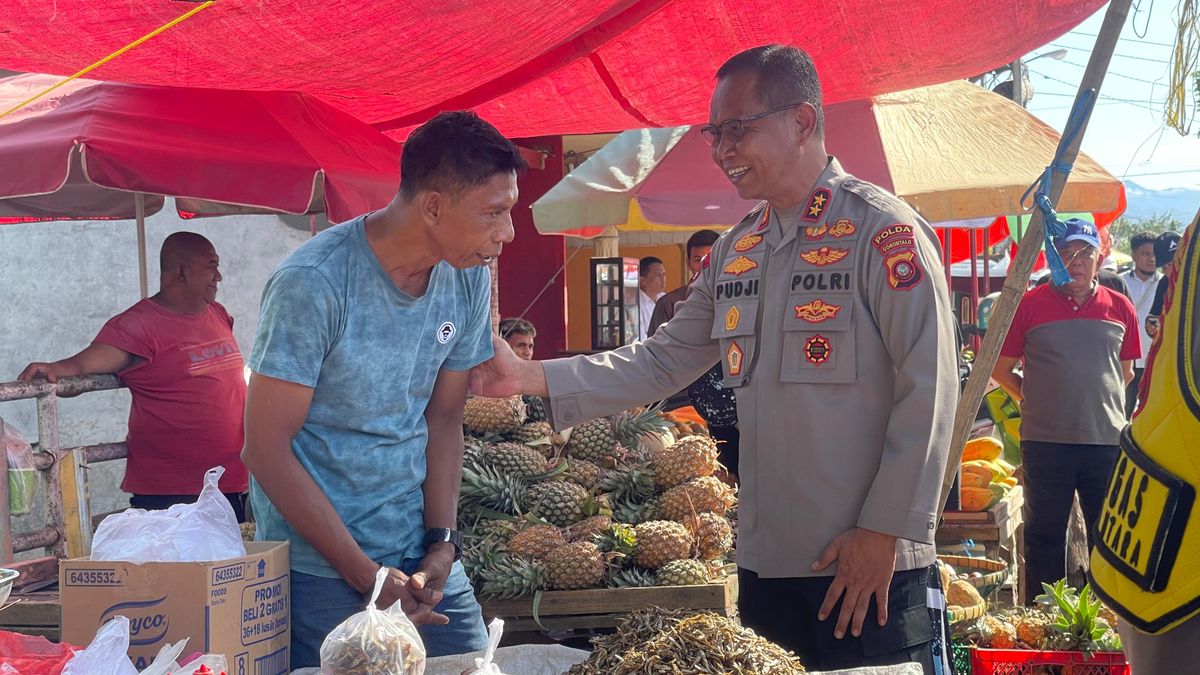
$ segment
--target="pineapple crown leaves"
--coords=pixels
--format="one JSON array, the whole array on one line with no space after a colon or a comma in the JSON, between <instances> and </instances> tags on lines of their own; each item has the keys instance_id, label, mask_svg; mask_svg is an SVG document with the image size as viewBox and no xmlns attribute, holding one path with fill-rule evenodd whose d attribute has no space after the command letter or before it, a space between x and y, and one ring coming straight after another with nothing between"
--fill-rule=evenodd
<instances>
[{"instance_id":1,"label":"pineapple crown leaves","mask_svg":"<svg viewBox=\"0 0 1200 675\"><path fill-rule=\"evenodd\" d=\"M662 416L663 403L661 402L643 412L637 413L626 411L618 414L610 418L614 435L621 444L631 448L639 448L641 444L640 440L643 435L653 433L661 433L669 430L672 426L671 422Z\"/></svg>"},{"instance_id":2,"label":"pineapple crown leaves","mask_svg":"<svg viewBox=\"0 0 1200 675\"><path fill-rule=\"evenodd\" d=\"M1089 585L1085 585L1079 593L1063 579L1052 585L1043 583L1044 593L1034 600L1044 606L1050 606L1057 609L1056 616L1051 628L1058 634L1058 644L1065 648L1076 648L1088 653L1119 643L1119 638L1105 620L1099 616L1102 605L1100 599L1091 592Z\"/></svg>"}]
</instances>

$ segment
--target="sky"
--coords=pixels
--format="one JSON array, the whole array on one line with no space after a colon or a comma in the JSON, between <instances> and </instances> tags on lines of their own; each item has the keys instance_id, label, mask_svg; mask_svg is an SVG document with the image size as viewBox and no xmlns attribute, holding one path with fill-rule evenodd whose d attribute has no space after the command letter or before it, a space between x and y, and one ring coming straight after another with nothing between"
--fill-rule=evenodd
<instances>
[{"instance_id":1,"label":"sky","mask_svg":"<svg viewBox=\"0 0 1200 675\"><path fill-rule=\"evenodd\" d=\"M1194 89L1189 85L1189 113L1196 118L1189 137L1182 136L1163 122L1171 55L1175 39L1178 10L1173 0L1136 0L1124 26L1082 144L1082 149L1113 174L1153 189L1177 187L1200 188L1200 116L1195 108ZM1107 9L1107 5L1075 29L1025 57L1034 93L1028 109L1052 127L1062 131ZM1035 57L1064 48L1069 51L1062 60Z\"/></svg>"}]
</instances>

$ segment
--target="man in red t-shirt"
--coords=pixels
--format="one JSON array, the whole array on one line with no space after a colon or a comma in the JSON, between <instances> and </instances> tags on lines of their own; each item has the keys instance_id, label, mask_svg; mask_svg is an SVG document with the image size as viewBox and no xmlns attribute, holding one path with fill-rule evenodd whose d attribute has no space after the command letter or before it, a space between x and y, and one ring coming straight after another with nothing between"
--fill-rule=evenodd
<instances>
[{"instance_id":1,"label":"man in red t-shirt","mask_svg":"<svg viewBox=\"0 0 1200 675\"><path fill-rule=\"evenodd\" d=\"M1024 473L1025 597L1030 603L1042 590L1041 582L1053 583L1065 576L1066 529L1076 490L1090 535L1099 516L1110 473L1118 451L1120 430L1125 426L1124 401L1126 384L1133 379L1133 363L1141 354L1139 322L1130 298L1096 283L1096 271L1101 259L1095 225L1070 218L1066 235L1055 239L1055 247L1071 274L1068 284L1038 286L1022 297L992 376L1021 407L1021 454ZM1023 359L1023 375L1013 372Z\"/></svg>"},{"instance_id":2,"label":"man in red t-shirt","mask_svg":"<svg viewBox=\"0 0 1200 675\"><path fill-rule=\"evenodd\" d=\"M244 493L248 488L248 474L239 457L243 444L243 418L246 393L242 358L232 332L233 319L215 299L221 277L218 256L212 244L200 234L179 231L165 240L160 253L160 291L109 320L89 347L71 357L51 363L31 363L19 374L20 381L41 377L53 382L62 377L115 372L130 389L132 398L127 437L128 457L122 489L132 494L131 507L162 510L174 504L194 502L201 489L205 472L218 464L226 469L219 486L232 504L240 522L244 520Z\"/></svg>"}]
</instances>

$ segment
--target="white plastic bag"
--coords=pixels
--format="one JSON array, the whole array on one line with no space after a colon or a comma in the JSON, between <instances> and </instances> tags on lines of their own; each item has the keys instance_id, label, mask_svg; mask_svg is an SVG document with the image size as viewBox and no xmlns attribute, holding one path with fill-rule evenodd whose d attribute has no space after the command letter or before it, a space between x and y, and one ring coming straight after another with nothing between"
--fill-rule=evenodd
<instances>
[{"instance_id":1,"label":"white plastic bag","mask_svg":"<svg viewBox=\"0 0 1200 675\"><path fill-rule=\"evenodd\" d=\"M364 611L352 615L335 628L324 641L320 651L322 675L424 675L426 662L425 649L416 628L404 614L398 601L385 610L376 609L375 605L389 572L382 566L377 575L372 595Z\"/></svg>"},{"instance_id":2,"label":"white plastic bag","mask_svg":"<svg viewBox=\"0 0 1200 675\"><path fill-rule=\"evenodd\" d=\"M225 468L219 466L206 471L204 486L195 504L180 504L161 511L131 509L109 516L102 521L93 539L92 560L126 561L138 564L150 562L211 562L246 556L246 551L233 508L217 486Z\"/></svg>"},{"instance_id":3,"label":"white plastic bag","mask_svg":"<svg viewBox=\"0 0 1200 675\"><path fill-rule=\"evenodd\" d=\"M504 620L495 617L489 624L488 628L489 638L489 643L483 656L475 658L475 669L471 675L505 675L494 661L497 649L503 634Z\"/></svg>"},{"instance_id":4,"label":"white plastic bag","mask_svg":"<svg viewBox=\"0 0 1200 675\"><path fill-rule=\"evenodd\" d=\"M64 667L61 675L138 675L138 671L128 657L130 634L129 620L123 616L116 616L101 627L87 648L78 652ZM183 650L187 640L185 639L177 643L164 645L153 662L143 671L141 675L167 675L177 668L175 660Z\"/></svg>"}]
</instances>

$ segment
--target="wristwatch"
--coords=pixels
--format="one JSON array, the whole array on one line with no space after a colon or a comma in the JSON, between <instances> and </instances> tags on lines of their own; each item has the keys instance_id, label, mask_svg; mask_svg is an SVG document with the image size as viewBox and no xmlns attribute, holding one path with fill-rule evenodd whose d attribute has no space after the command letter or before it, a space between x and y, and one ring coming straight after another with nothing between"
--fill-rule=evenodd
<instances>
[{"instance_id":1,"label":"wristwatch","mask_svg":"<svg viewBox=\"0 0 1200 675\"><path fill-rule=\"evenodd\" d=\"M432 528L426 531L424 544L427 548L437 543L451 543L454 547L454 556L453 561L457 562L461 557L462 548L461 545L461 535L458 531L446 528Z\"/></svg>"}]
</instances>

